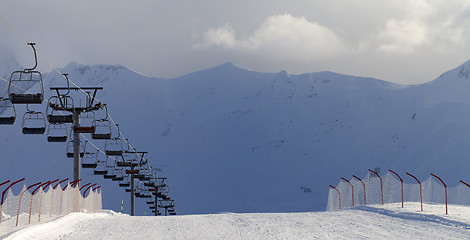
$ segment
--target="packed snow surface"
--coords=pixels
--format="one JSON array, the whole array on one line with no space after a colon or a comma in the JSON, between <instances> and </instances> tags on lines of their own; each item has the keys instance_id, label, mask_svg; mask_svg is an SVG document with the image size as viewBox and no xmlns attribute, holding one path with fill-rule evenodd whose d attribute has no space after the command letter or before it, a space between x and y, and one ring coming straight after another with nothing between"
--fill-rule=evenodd
<instances>
[{"instance_id":1,"label":"packed snow surface","mask_svg":"<svg viewBox=\"0 0 470 240\"><path fill-rule=\"evenodd\" d=\"M187 215L163 217L153 217L147 216L133 217L112 212L93 214L73 213L49 223L33 226L12 234L5 239L37 240L66 239L72 240L77 239L466 239L470 238L470 207L454 205L449 206L449 214L445 216L445 205L440 204L432 205L427 203L424 207L424 212L420 212L419 203L405 203L405 208L401 209L401 203L394 204L367 206L338 211L295 213L252 213L242 214L230 213L203 215Z\"/></svg>"}]
</instances>

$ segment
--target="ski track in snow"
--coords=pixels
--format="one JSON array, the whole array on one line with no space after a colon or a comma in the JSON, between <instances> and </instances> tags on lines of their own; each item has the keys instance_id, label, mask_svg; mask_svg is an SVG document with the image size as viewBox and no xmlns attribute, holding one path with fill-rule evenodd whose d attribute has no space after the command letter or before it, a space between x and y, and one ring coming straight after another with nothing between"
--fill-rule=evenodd
<instances>
[{"instance_id":1,"label":"ski track in snow","mask_svg":"<svg viewBox=\"0 0 470 240\"><path fill-rule=\"evenodd\" d=\"M470 238L470 207L453 205L449 207L450 215L444 215L444 205L425 204L425 212L419 212L419 203L406 203L406 207L402 209L400 204L388 204L384 206L365 206L339 211L298 213L250 213L240 214L230 213L207 215L188 215L164 217L133 217L117 214L111 211L95 214L74 213L49 223L34 226L11 234L7 239L37 240L54 239L198 239L466 239Z\"/></svg>"}]
</instances>

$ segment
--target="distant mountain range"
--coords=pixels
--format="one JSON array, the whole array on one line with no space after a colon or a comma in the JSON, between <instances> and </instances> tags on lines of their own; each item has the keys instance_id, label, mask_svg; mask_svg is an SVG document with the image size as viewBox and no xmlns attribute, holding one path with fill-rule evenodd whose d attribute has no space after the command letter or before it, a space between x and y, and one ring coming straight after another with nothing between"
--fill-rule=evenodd
<instances>
[{"instance_id":1,"label":"distant mountain range","mask_svg":"<svg viewBox=\"0 0 470 240\"><path fill-rule=\"evenodd\" d=\"M419 85L405 86L374 79L324 72L295 75L283 71L278 73L262 73L244 69L228 63L172 79L155 78L144 76L122 66L97 65L91 66L72 63L59 71L69 74L69 79L82 86L103 86L104 90L98 94L98 99L107 104L112 118L119 124L124 135L137 150L149 151L148 159L161 176L167 177L178 214L230 212L292 212L325 210L329 184L336 185L340 177L365 176L368 168L379 169L382 173L391 169L399 173L412 172L418 177L427 178L430 172L437 174L451 185L456 185L459 179L470 180L470 75L470 61L446 73L435 80ZM47 142L45 136L26 136L21 133L21 118L25 107L18 106L18 123L13 126L0 126L1 179L26 177L30 181L72 177L72 160L65 157L65 144ZM103 184L103 207L119 211L122 198L128 212L129 194L112 182L92 175L88 169L82 169L82 175L85 180ZM47 95L51 96L50 86L65 86L65 80L55 72L44 74ZM137 214L142 215L151 212L140 199ZM0 65L0 76L8 77L12 67ZM103 149L103 142L95 141L96 145ZM5 85L0 85L1 90L5 91ZM45 110L45 104L39 108Z\"/></svg>"}]
</instances>

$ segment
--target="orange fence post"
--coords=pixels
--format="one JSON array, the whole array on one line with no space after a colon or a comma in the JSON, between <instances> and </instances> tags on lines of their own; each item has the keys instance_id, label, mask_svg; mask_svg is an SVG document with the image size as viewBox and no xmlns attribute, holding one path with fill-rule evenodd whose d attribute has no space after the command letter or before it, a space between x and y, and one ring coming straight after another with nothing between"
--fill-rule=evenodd
<instances>
[{"instance_id":1,"label":"orange fence post","mask_svg":"<svg viewBox=\"0 0 470 240\"><path fill-rule=\"evenodd\" d=\"M420 195L421 211L423 211L422 195L422 189L421 182L413 175L407 172L406 174L410 176L415 179L418 183L419 185Z\"/></svg>"},{"instance_id":2,"label":"orange fence post","mask_svg":"<svg viewBox=\"0 0 470 240\"><path fill-rule=\"evenodd\" d=\"M5 193L14 185L20 182L25 180L25 178L23 178L21 179L16 181L10 184L2 193L2 197L0 207L0 223L1 225L2 217L4 198ZM3 183L2 184L2 185L8 182L10 181L8 181Z\"/></svg>"},{"instance_id":3,"label":"orange fence post","mask_svg":"<svg viewBox=\"0 0 470 240\"><path fill-rule=\"evenodd\" d=\"M447 197L447 187L443 180L437 176L431 173L431 177L432 176L436 178L444 185L445 191L445 197L446 211L446 215L448 214L448 210Z\"/></svg>"},{"instance_id":4,"label":"orange fence post","mask_svg":"<svg viewBox=\"0 0 470 240\"><path fill-rule=\"evenodd\" d=\"M378 177L379 177L380 181L381 191L381 199L382 205L384 204L383 197L383 186L382 179L377 172L374 171L370 169L368 170L373 173Z\"/></svg>"},{"instance_id":5,"label":"orange fence post","mask_svg":"<svg viewBox=\"0 0 470 240\"><path fill-rule=\"evenodd\" d=\"M364 205L366 205L366 191L365 184L361 179L354 175L353 176L353 177L360 181L362 183L364 192Z\"/></svg>"},{"instance_id":6,"label":"orange fence post","mask_svg":"<svg viewBox=\"0 0 470 240\"><path fill-rule=\"evenodd\" d=\"M16 226L18 226L19 218L20 209L21 205L21 201L23 194L29 190L31 188L40 184L41 184L41 182L37 182L39 183L36 183L27 187L27 189L22 192L21 193L19 199L18 209L17 214Z\"/></svg>"},{"instance_id":7,"label":"orange fence post","mask_svg":"<svg viewBox=\"0 0 470 240\"><path fill-rule=\"evenodd\" d=\"M341 209L341 194L339 190L331 185L329 185L329 186L337 191L339 198L339 209Z\"/></svg>"},{"instance_id":8,"label":"orange fence post","mask_svg":"<svg viewBox=\"0 0 470 240\"><path fill-rule=\"evenodd\" d=\"M401 182L401 194L402 208L404 207L404 200L403 185L403 181L401 177L395 172L391 170L389 170L389 171L397 176Z\"/></svg>"},{"instance_id":9,"label":"orange fence post","mask_svg":"<svg viewBox=\"0 0 470 240\"><path fill-rule=\"evenodd\" d=\"M346 179L342 177L340 178L345 181L350 185L352 192L352 205L354 208L355 203L354 205L354 189L352 184Z\"/></svg>"}]
</instances>

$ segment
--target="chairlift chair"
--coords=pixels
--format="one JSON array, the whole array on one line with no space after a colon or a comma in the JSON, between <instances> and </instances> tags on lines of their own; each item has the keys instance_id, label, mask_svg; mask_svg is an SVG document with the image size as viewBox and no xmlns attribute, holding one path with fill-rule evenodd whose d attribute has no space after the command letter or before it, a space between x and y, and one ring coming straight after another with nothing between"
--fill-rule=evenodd
<instances>
[{"instance_id":1,"label":"chairlift chair","mask_svg":"<svg viewBox=\"0 0 470 240\"><path fill-rule=\"evenodd\" d=\"M73 100L71 97L67 96L59 95L61 96L53 96L49 98L46 111L47 119L49 123L73 123L73 114L65 110L72 110L74 109L74 105Z\"/></svg>"},{"instance_id":2,"label":"chairlift chair","mask_svg":"<svg viewBox=\"0 0 470 240\"><path fill-rule=\"evenodd\" d=\"M49 124L48 127L47 134L47 138L48 142L67 142L68 137L68 133L66 125L62 123L58 123L56 124Z\"/></svg>"},{"instance_id":3,"label":"chairlift chair","mask_svg":"<svg viewBox=\"0 0 470 240\"><path fill-rule=\"evenodd\" d=\"M107 164L108 160L109 157L106 157L106 160L98 160L97 158L97 163L98 165L96 169L94 171L94 175L100 175L104 176L105 175L108 173L108 168Z\"/></svg>"},{"instance_id":4,"label":"chairlift chair","mask_svg":"<svg viewBox=\"0 0 470 240\"><path fill-rule=\"evenodd\" d=\"M28 109L28 113L27 111L23 116L22 131L23 134L44 134L46 130L46 123L45 118L43 113L41 112L32 111Z\"/></svg>"},{"instance_id":5,"label":"chairlift chair","mask_svg":"<svg viewBox=\"0 0 470 240\"><path fill-rule=\"evenodd\" d=\"M116 176L114 169L115 171L115 167L113 166L109 167L107 167L107 172L104 176L103 174L104 179L113 179L117 177L117 174Z\"/></svg>"},{"instance_id":6,"label":"chairlift chair","mask_svg":"<svg viewBox=\"0 0 470 240\"><path fill-rule=\"evenodd\" d=\"M94 120L92 124L95 128L95 132L91 134L92 138L95 139L102 139L107 140L105 139L110 139L112 135L112 130L110 121L108 119L108 114L107 105L105 104L104 103L102 109L104 109L106 114L104 118ZM103 111L99 111L97 112L101 112Z\"/></svg>"},{"instance_id":7,"label":"chairlift chair","mask_svg":"<svg viewBox=\"0 0 470 240\"><path fill-rule=\"evenodd\" d=\"M92 133L91 134L92 139L96 139L103 140L110 139L112 134L111 129L111 125L108 119L101 119L99 120L94 120L93 122L93 126L95 129L96 130Z\"/></svg>"},{"instance_id":8,"label":"chairlift chair","mask_svg":"<svg viewBox=\"0 0 470 240\"><path fill-rule=\"evenodd\" d=\"M85 152L83 157L82 160L82 168L90 168L94 169L98 166L97 161L97 154L92 152Z\"/></svg>"},{"instance_id":9,"label":"chairlift chair","mask_svg":"<svg viewBox=\"0 0 470 240\"><path fill-rule=\"evenodd\" d=\"M105 169L106 170L100 169L102 170L94 170L94 173L92 174L97 175L103 175L103 176L107 174L108 171Z\"/></svg>"},{"instance_id":10,"label":"chairlift chair","mask_svg":"<svg viewBox=\"0 0 470 240\"><path fill-rule=\"evenodd\" d=\"M113 181L123 181L124 179L124 174L123 169L115 168L114 172L114 176L115 175L117 176L111 180Z\"/></svg>"},{"instance_id":11,"label":"chairlift chair","mask_svg":"<svg viewBox=\"0 0 470 240\"><path fill-rule=\"evenodd\" d=\"M14 105L15 104L12 104L8 98L1 98L0 96L0 125L12 125L15 123L16 117L16 109Z\"/></svg>"},{"instance_id":12,"label":"chairlift chair","mask_svg":"<svg viewBox=\"0 0 470 240\"><path fill-rule=\"evenodd\" d=\"M149 187L155 187L155 183L151 182L146 182L145 181L144 186Z\"/></svg>"},{"instance_id":13,"label":"chairlift chair","mask_svg":"<svg viewBox=\"0 0 470 240\"><path fill-rule=\"evenodd\" d=\"M116 165L119 167L134 167L138 166L137 157L137 153L134 151L124 151L122 155L121 159L117 159Z\"/></svg>"},{"instance_id":14,"label":"chairlift chair","mask_svg":"<svg viewBox=\"0 0 470 240\"><path fill-rule=\"evenodd\" d=\"M119 187L130 187L130 179L129 175L123 175L123 180L121 180L120 184L119 182Z\"/></svg>"},{"instance_id":15,"label":"chairlift chair","mask_svg":"<svg viewBox=\"0 0 470 240\"><path fill-rule=\"evenodd\" d=\"M93 122L95 119L95 117L94 112L85 112L81 114L80 119L80 127L74 127L74 132L79 133L94 133L95 131L95 126L93 126Z\"/></svg>"},{"instance_id":16,"label":"chairlift chair","mask_svg":"<svg viewBox=\"0 0 470 240\"><path fill-rule=\"evenodd\" d=\"M124 151L122 141L120 138L110 138L112 139L107 139L105 143L105 151L106 155L111 156L118 156L122 155Z\"/></svg>"},{"instance_id":17,"label":"chairlift chair","mask_svg":"<svg viewBox=\"0 0 470 240\"><path fill-rule=\"evenodd\" d=\"M73 153L74 146L74 142L73 140L69 140L67 143L66 148L67 157L69 158L73 158L74 156L74 151ZM80 147L79 154L80 158L83 158L85 154L86 142L84 144L83 141L80 141Z\"/></svg>"},{"instance_id":18,"label":"chairlift chair","mask_svg":"<svg viewBox=\"0 0 470 240\"><path fill-rule=\"evenodd\" d=\"M41 104L44 100L44 89L42 75L39 71L34 70L38 64L36 51L34 47L35 43L27 43L32 47L34 54L35 60L35 64L33 68L25 69L21 71L16 71L11 74L8 89L9 98L12 104Z\"/></svg>"},{"instance_id":19,"label":"chairlift chair","mask_svg":"<svg viewBox=\"0 0 470 240\"><path fill-rule=\"evenodd\" d=\"M109 173L109 169L107 173L108 174L103 175L104 179L111 179L112 180L117 177L116 175L112 174Z\"/></svg>"}]
</instances>

